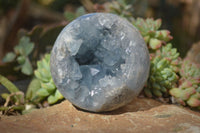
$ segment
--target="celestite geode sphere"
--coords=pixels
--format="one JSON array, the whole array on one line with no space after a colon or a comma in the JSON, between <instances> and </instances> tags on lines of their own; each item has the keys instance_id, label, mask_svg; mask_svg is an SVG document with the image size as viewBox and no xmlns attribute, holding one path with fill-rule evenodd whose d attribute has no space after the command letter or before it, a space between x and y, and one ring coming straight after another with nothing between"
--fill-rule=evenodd
<instances>
[{"instance_id":1,"label":"celestite geode sphere","mask_svg":"<svg viewBox=\"0 0 200 133\"><path fill-rule=\"evenodd\" d=\"M141 91L148 77L150 63L148 50L142 37L136 28L126 20L121 18L116 15L107 13L92 13L79 17L66 26L59 35L52 50L51 57L51 73L54 81L61 94L74 105L82 109L94 112L110 111L118 108L132 101Z\"/></svg>"}]
</instances>

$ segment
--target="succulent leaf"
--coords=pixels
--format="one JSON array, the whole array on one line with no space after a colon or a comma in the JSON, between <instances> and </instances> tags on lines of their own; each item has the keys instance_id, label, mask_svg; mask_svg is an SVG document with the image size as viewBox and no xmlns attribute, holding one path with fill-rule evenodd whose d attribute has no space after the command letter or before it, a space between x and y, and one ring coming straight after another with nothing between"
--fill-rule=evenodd
<instances>
[{"instance_id":1,"label":"succulent leaf","mask_svg":"<svg viewBox=\"0 0 200 133\"><path fill-rule=\"evenodd\" d=\"M10 62L14 61L15 57L16 59L16 54L12 52L10 52L6 54L2 61L5 62Z\"/></svg>"},{"instance_id":2,"label":"succulent leaf","mask_svg":"<svg viewBox=\"0 0 200 133\"><path fill-rule=\"evenodd\" d=\"M159 40L155 38L151 38L153 39L150 39L149 44L150 48L154 50L160 48L162 44L163 43Z\"/></svg>"},{"instance_id":3,"label":"succulent leaf","mask_svg":"<svg viewBox=\"0 0 200 133\"><path fill-rule=\"evenodd\" d=\"M37 92L37 96L38 94L39 96L44 97L49 96L49 92L45 89L44 88L40 88Z\"/></svg>"},{"instance_id":4,"label":"succulent leaf","mask_svg":"<svg viewBox=\"0 0 200 133\"><path fill-rule=\"evenodd\" d=\"M30 83L27 90L26 95L26 99L32 101L34 101L35 96L36 98L36 93L41 87L40 80L36 78L34 78Z\"/></svg>"},{"instance_id":5,"label":"succulent leaf","mask_svg":"<svg viewBox=\"0 0 200 133\"><path fill-rule=\"evenodd\" d=\"M28 58L27 57L24 64L23 64L21 69L23 70L21 70L22 72L23 73L27 75L31 75L33 73L33 69L31 64Z\"/></svg>"},{"instance_id":6,"label":"succulent leaf","mask_svg":"<svg viewBox=\"0 0 200 133\"><path fill-rule=\"evenodd\" d=\"M64 98L62 94L57 90L56 89L55 96L59 99L63 99Z\"/></svg>"},{"instance_id":7,"label":"succulent leaf","mask_svg":"<svg viewBox=\"0 0 200 133\"><path fill-rule=\"evenodd\" d=\"M49 82L47 83L41 83L41 87L45 89L50 93L53 93L54 92L56 88L55 85Z\"/></svg>"},{"instance_id":8,"label":"succulent leaf","mask_svg":"<svg viewBox=\"0 0 200 133\"><path fill-rule=\"evenodd\" d=\"M50 95L47 100L49 104L53 104L57 102L57 98L53 95Z\"/></svg>"},{"instance_id":9,"label":"succulent leaf","mask_svg":"<svg viewBox=\"0 0 200 133\"><path fill-rule=\"evenodd\" d=\"M40 82L40 84L41 88L37 91L36 92L36 96L40 96L37 98L39 102L45 99L47 99L47 100L49 104L53 104L60 100L64 98L57 89L55 85L51 76L50 69L50 54L46 54L43 59L37 62L37 70L34 71L34 73L36 77Z\"/></svg>"}]
</instances>

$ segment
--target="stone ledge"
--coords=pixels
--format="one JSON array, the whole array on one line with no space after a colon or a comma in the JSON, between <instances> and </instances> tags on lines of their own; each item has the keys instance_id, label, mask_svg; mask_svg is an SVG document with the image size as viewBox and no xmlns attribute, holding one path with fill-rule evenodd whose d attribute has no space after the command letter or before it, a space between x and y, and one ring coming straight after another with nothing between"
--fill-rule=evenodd
<instances>
[{"instance_id":1,"label":"stone ledge","mask_svg":"<svg viewBox=\"0 0 200 133\"><path fill-rule=\"evenodd\" d=\"M164 105L161 103L152 99L142 98L138 98L131 103L126 106L115 111L100 114L85 112L78 110L73 106L67 100L59 104L47 108L34 111L26 115L20 116L1 116L0 123L0 131L7 133L20 133L27 132L32 133L39 132L45 133L54 132L61 133L72 132L111 133L116 133L121 132L125 133L128 132L141 133L163 132L161 133L176 132L182 132L195 133L200 131L200 113L192 111L186 108L180 107L173 105Z\"/></svg>"}]
</instances>

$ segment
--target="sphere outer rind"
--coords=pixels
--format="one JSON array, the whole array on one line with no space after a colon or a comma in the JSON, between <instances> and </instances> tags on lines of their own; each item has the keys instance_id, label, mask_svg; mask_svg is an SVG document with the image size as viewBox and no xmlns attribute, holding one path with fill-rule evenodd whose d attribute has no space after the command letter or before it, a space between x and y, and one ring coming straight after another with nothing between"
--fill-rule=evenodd
<instances>
[{"instance_id":1,"label":"sphere outer rind","mask_svg":"<svg viewBox=\"0 0 200 133\"><path fill-rule=\"evenodd\" d=\"M107 13L92 13L80 17L76 19L69 24L62 30L57 39L52 50L50 64L52 77L57 87L63 96L67 99L74 105L80 108L88 111L97 112L111 111L125 105L133 100L141 91L148 77L150 64L148 49L141 35L135 27L127 21L113 14Z\"/></svg>"}]
</instances>

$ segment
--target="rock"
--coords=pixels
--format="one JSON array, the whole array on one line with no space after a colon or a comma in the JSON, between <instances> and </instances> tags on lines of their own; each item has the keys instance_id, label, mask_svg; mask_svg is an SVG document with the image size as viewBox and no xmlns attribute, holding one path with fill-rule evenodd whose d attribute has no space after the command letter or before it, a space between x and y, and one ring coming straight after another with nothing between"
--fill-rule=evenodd
<instances>
[{"instance_id":1,"label":"rock","mask_svg":"<svg viewBox=\"0 0 200 133\"><path fill-rule=\"evenodd\" d=\"M200 64L200 42L196 42L198 43L193 44L191 48L187 53L186 58L187 58L191 61L195 63Z\"/></svg>"},{"instance_id":2,"label":"rock","mask_svg":"<svg viewBox=\"0 0 200 133\"><path fill-rule=\"evenodd\" d=\"M113 110L122 106L132 101L132 99L138 95L142 89L148 77L150 63L148 50L143 38L138 31L132 24L116 15L107 13L92 13L80 17L73 21L65 27L59 35L52 50L51 57L51 71L54 82L62 95L72 103L78 107L89 111L100 112Z\"/></svg>"},{"instance_id":3,"label":"rock","mask_svg":"<svg viewBox=\"0 0 200 133\"><path fill-rule=\"evenodd\" d=\"M105 133L154 133L162 132L163 133L175 133L179 132L190 133L199 133L200 129L200 113L192 111L186 108L166 104L164 105L157 101L151 99L143 98L138 98L129 104L123 107L111 112L103 113L99 114L86 112L79 110L73 106L67 100L57 105L48 108L36 110L31 113L21 116L1 116L0 123L0 131L3 133L21 133L25 132L34 133L53 133L55 132L62 133L78 132Z\"/></svg>"}]
</instances>

